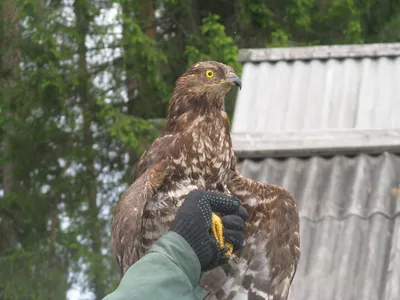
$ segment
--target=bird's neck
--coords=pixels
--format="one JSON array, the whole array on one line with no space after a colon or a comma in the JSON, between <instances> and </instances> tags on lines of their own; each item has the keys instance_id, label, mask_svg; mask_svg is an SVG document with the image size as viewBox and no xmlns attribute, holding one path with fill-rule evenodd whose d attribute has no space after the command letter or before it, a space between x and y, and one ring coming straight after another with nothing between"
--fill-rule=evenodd
<instances>
[{"instance_id":1,"label":"bird's neck","mask_svg":"<svg viewBox=\"0 0 400 300\"><path fill-rule=\"evenodd\" d=\"M210 112L223 110L224 99L224 95L216 95L211 93L205 92L198 92L194 90L189 90L184 93L180 93L180 89L176 89L170 101L169 108L168 117L171 118L178 117L183 114L187 112L193 111L199 114L206 114Z\"/></svg>"},{"instance_id":2,"label":"bird's neck","mask_svg":"<svg viewBox=\"0 0 400 300\"><path fill-rule=\"evenodd\" d=\"M194 93L186 93L183 97L176 93L175 92L170 101L169 110L165 130L166 133L180 132L191 126L195 122L199 122L199 118L206 122L216 123L221 118L223 118L224 112L224 97L220 97L220 100L205 94L198 95Z\"/></svg>"}]
</instances>

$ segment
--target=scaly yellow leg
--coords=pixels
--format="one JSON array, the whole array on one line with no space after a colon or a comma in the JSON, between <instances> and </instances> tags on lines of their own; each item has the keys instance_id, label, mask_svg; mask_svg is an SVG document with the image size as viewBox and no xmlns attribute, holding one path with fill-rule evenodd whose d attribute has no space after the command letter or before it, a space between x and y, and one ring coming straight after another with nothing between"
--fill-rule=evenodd
<instances>
[{"instance_id":1,"label":"scaly yellow leg","mask_svg":"<svg viewBox=\"0 0 400 300\"><path fill-rule=\"evenodd\" d=\"M232 255L233 249L233 245L229 243L224 241L223 230L223 224L221 218L214 213L212 213L212 221L211 226L212 232L217 241L219 245L221 250L228 248L228 251L224 254L229 257Z\"/></svg>"}]
</instances>

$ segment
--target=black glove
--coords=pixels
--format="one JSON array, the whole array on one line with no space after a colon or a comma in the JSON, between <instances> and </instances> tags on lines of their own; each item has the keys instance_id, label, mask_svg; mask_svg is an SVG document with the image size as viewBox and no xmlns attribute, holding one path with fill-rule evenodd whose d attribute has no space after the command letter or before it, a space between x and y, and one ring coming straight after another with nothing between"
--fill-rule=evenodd
<instances>
[{"instance_id":1,"label":"black glove","mask_svg":"<svg viewBox=\"0 0 400 300\"><path fill-rule=\"evenodd\" d=\"M248 218L247 212L244 208L240 206L240 202L237 198L213 192L194 190L188 194L172 223L170 230L176 232L184 238L192 248L196 254L200 262L203 271L212 269L224 261L224 251L219 248L218 244L211 231L212 211L224 214L239 214L235 216L225 215L222 219L224 227L224 238L233 244L235 250L243 247L244 235L244 219Z\"/></svg>"},{"instance_id":2,"label":"black glove","mask_svg":"<svg viewBox=\"0 0 400 300\"><path fill-rule=\"evenodd\" d=\"M226 215L222 217L222 221L224 228L224 233L223 231L225 241L229 242L233 245L234 251L239 249L243 247L244 239L244 232L245 226L244 222L248 221L249 216L247 210L241 205L237 213L236 214Z\"/></svg>"}]
</instances>

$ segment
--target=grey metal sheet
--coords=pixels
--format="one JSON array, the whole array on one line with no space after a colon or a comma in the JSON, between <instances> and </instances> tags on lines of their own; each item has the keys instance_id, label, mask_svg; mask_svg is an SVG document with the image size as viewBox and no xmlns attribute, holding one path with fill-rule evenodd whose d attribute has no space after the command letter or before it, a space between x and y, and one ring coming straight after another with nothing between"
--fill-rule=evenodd
<instances>
[{"instance_id":1,"label":"grey metal sheet","mask_svg":"<svg viewBox=\"0 0 400 300\"><path fill-rule=\"evenodd\" d=\"M371 129L367 130L353 129L337 129L333 130L285 132L247 133L231 133L233 149L237 157L244 158L289 157L293 156L302 157L336 155L352 155L360 153L377 154L385 152L400 153L400 129Z\"/></svg>"},{"instance_id":2,"label":"grey metal sheet","mask_svg":"<svg viewBox=\"0 0 400 300\"><path fill-rule=\"evenodd\" d=\"M331 158L312 157L305 159L294 158L282 159L266 159L258 161L245 160L238 165L243 175L264 182L281 185L290 191L297 200L300 216L301 250L302 254L296 275L291 288L289 300L353 300L368 299L400 300L400 157L389 153L384 153L378 156L370 156L363 154L353 157L336 156Z\"/></svg>"},{"instance_id":3,"label":"grey metal sheet","mask_svg":"<svg viewBox=\"0 0 400 300\"><path fill-rule=\"evenodd\" d=\"M387 57L396 56L400 56L400 43L378 43L374 44L350 45L336 45L314 46L283 48L250 49L240 49L238 59L242 62L278 61L285 60L301 60L339 58L352 58L379 57L383 56Z\"/></svg>"},{"instance_id":4,"label":"grey metal sheet","mask_svg":"<svg viewBox=\"0 0 400 300\"><path fill-rule=\"evenodd\" d=\"M242 77L243 87L238 94L232 126L232 133L255 133L272 132L305 131L336 129L379 129L400 128L400 57L356 58L317 60L300 60L290 61L282 60L274 62L266 61L258 63L248 62L244 64Z\"/></svg>"}]
</instances>

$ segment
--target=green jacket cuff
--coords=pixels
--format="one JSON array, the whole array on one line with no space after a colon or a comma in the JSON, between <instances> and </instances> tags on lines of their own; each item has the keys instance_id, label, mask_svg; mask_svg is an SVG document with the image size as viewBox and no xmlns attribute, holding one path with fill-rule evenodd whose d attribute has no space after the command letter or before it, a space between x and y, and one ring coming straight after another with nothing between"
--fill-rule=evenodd
<instances>
[{"instance_id":1,"label":"green jacket cuff","mask_svg":"<svg viewBox=\"0 0 400 300\"><path fill-rule=\"evenodd\" d=\"M199 300L203 299L207 296L208 292L199 286L201 270L201 265L194 251L184 238L174 232L168 232L155 242L147 254L127 270L116 290L104 298L104 300L154 299L177 300Z\"/></svg>"},{"instance_id":2,"label":"green jacket cuff","mask_svg":"<svg viewBox=\"0 0 400 300\"><path fill-rule=\"evenodd\" d=\"M158 240L151 248L148 253L152 253L156 252L161 253L168 257L172 261L185 273L190 282L194 288L198 286L200 278L201 270L201 266L199 261L195 253L191 247L186 241L185 239L178 234L172 231L169 231Z\"/></svg>"}]
</instances>

